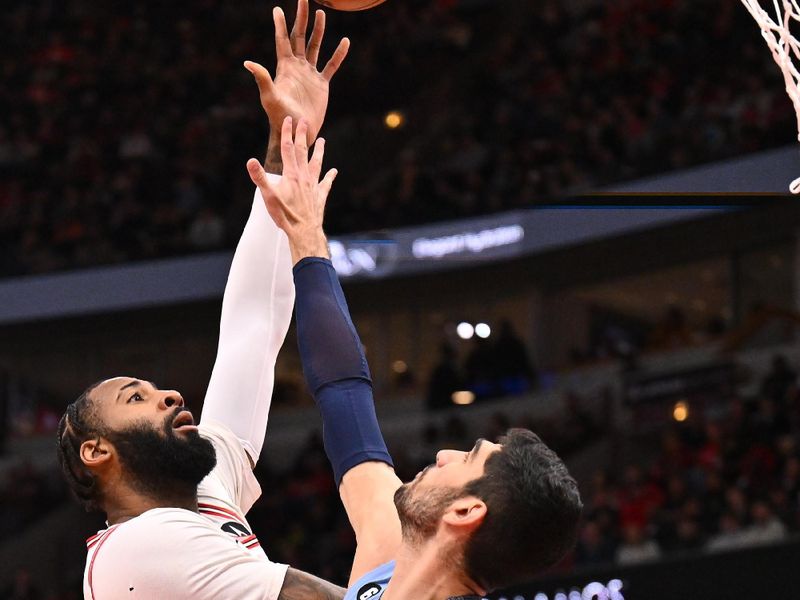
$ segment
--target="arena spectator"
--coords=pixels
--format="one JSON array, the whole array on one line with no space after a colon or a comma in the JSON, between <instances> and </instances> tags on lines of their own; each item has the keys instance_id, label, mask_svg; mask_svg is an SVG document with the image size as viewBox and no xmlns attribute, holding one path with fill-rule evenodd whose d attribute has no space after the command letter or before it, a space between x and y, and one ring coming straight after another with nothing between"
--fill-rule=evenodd
<instances>
[{"instance_id":1,"label":"arena spectator","mask_svg":"<svg viewBox=\"0 0 800 600\"><path fill-rule=\"evenodd\" d=\"M632 523L623 528L623 540L616 552L616 562L621 565L627 565L650 561L657 559L661 556L661 552L657 542L654 539L647 537L643 529L638 525Z\"/></svg>"},{"instance_id":2,"label":"arena spectator","mask_svg":"<svg viewBox=\"0 0 800 600\"><path fill-rule=\"evenodd\" d=\"M615 556L615 545L608 535L597 522L590 520L585 523L580 536L575 552L576 563L587 565L598 565L607 564L613 561Z\"/></svg>"},{"instance_id":3,"label":"arena spectator","mask_svg":"<svg viewBox=\"0 0 800 600\"><path fill-rule=\"evenodd\" d=\"M500 324L498 335L494 343L494 358L496 365L496 373L501 395L511 395L527 392L534 384L534 371L529 358L527 349L523 341L516 333L509 319L503 319Z\"/></svg>"},{"instance_id":4,"label":"arena spectator","mask_svg":"<svg viewBox=\"0 0 800 600\"><path fill-rule=\"evenodd\" d=\"M749 545L757 545L779 541L786 537L786 526L774 515L771 507L765 501L756 501L752 507L752 522L750 526L746 528L744 534Z\"/></svg>"},{"instance_id":5,"label":"arena spectator","mask_svg":"<svg viewBox=\"0 0 800 600\"><path fill-rule=\"evenodd\" d=\"M472 342L472 348L466 358L463 369L467 376L467 383L469 388L478 399L498 397L496 359L490 340L475 336Z\"/></svg>"},{"instance_id":6,"label":"arena spectator","mask_svg":"<svg viewBox=\"0 0 800 600\"><path fill-rule=\"evenodd\" d=\"M761 394L766 397L780 403L785 401L787 393L791 387L795 385L797 380L797 373L790 366L785 356L780 355L776 355L773 359L770 371L764 380L761 389Z\"/></svg>"},{"instance_id":7,"label":"arena spectator","mask_svg":"<svg viewBox=\"0 0 800 600\"><path fill-rule=\"evenodd\" d=\"M708 541L706 545L706 549L711 552L732 550L747 547L748 541L740 523L736 515L732 513L725 513L720 517L719 526L719 532L712 536Z\"/></svg>"},{"instance_id":8,"label":"arena spectator","mask_svg":"<svg viewBox=\"0 0 800 600\"><path fill-rule=\"evenodd\" d=\"M427 403L428 408L435 410L452 406L452 394L456 391L463 389L462 378L456 360L456 352L450 344L445 342L441 344L439 361L435 367L428 382Z\"/></svg>"},{"instance_id":9,"label":"arena spectator","mask_svg":"<svg viewBox=\"0 0 800 600\"><path fill-rule=\"evenodd\" d=\"M15 573L14 578L12 583L0 592L0 596L6 600L40 600L42 595L39 589L36 585L30 572L23 568L18 568Z\"/></svg>"}]
</instances>

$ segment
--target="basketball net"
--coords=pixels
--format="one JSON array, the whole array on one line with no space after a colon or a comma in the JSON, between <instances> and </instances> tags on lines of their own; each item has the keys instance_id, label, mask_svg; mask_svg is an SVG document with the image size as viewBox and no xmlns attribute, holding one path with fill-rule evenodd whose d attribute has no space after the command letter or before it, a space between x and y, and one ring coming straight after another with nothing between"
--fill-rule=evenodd
<instances>
[{"instance_id":1,"label":"basketball net","mask_svg":"<svg viewBox=\"0 0 800 600\"><path fill-rule=\"evenodd\" d=\"M798 87L800 83L800 74L792 61L792 56L800 61L800 41L791 34L790 27L792 21L800 21L800 7L797 0L772 0L775 13L775 21L760 5L760 0L741 0L761 29L762 36L766 41L774 59L783 74L787 93L793 103L798 122L798 138L800 142L800 91ZM794 194L800 193L800 178L796 178L790 185L790 191Z\"/></svg>"}]
</instances>

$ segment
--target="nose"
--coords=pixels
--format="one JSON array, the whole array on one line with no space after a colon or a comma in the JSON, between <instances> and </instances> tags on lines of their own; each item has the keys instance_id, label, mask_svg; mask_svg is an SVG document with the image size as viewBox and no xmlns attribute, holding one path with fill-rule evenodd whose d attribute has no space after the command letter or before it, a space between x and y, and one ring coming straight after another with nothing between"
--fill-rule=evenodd
<instances>
[{"instance_id":1,"label":"nose","mask_svg":"<svg viewBox=\"0 0 800 600\"><path fill-rule=\"evenodd\" d=\"M167 409L175 407L184 407L184 400L181 394L174 390L168 390L163 392L160 399L160 403L161 407Z\"/></svg>"},{"instance_id":2,"label":"nose","mask_svg":"<svg viewBox=\"0 0 800 600\"><path fill-rule=\"evenodd\" d=\"M459 460L463 460L464 452L453 450L442 450L437 453L436 458L436 463L437 467L441 467L452 462Z\"/></svg>"}]
</instances>

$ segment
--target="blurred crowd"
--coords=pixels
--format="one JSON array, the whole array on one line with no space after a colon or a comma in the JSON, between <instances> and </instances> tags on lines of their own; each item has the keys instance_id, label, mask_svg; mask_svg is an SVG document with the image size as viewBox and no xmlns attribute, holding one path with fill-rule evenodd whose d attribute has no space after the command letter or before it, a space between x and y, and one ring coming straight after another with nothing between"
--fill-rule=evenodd
<instances>
[{"instance_id":1,"label":"blurred crowd","mask_svg":"<svg viewBox=\"0 0 800 600\"><path fill-rule=\"evenodd\" d=\"M783 357L777 357L757 396L749 399L739 397L721 398L719 414L698 415L664 433L657 456L647 463L633 462L596 473L585 494L585 523L574 557L577 565L591 565L609 563L630 564L654 560L671 553L702 550L710 552L738 549L780 541L800 530L800 391L795 370Z\"/></svg>"},{"instance_id":2,"label":"blurred crowd","mask_svg":"<svg viewBox=\"0 0 800 600\"><path fill-rule=\"evenodd\" d=\"M708 0L638 0L566 2L509 0L501 6L487 0L402 0L359 14L329 16L328 52L339 35L353 38L352 54L334 83L325 135L330 140L328 159L341 173L328 216L328 229L333 234L447 219L529 205L539 199L792 142L796 123L778 72L751 19L737 3ZM234 245L249 208L251 188L243 167L247 158L264 152L266 125L251 77L239 66L246 57L274 66L270 10L261 0L197 0L189 7L149 0L132 3L30 0L2 11L0 119L0 276L34 273L220 249ZM382 117L390 110L400 111L400 128L385 128Z\"/></svg>"},{"instance_id":3,"label":"blurred crowd","mask_svg":"<svg viewBox=\"0 0 800 600\"><path fill-rule=\"evenodd\" d=\"M4 469L0 478L0 539L17 534L61 502L67 497L67 491L55 464L48 470L38 468L28 460Z\"/></svg>"},{"instance_id":4,"label":"blurred crowd","mask_svg":"<svg viewBox=\"0 0 800 600\"><path fill-rule=\"evenodd\" d=\"M505 319L500 322L497 334L490 338L483 338L477 335L473 336L472 347L460 363L457 350L448 342L442 342L439 359L428 380L426 401L429 409L438 410L451 406L458 399L453 395L461 391L468 391L473 395L470 400L490 400L524 393L536 387L537 376L524 341L517 333L509 320Z\"/></svg>"}]
</instances>

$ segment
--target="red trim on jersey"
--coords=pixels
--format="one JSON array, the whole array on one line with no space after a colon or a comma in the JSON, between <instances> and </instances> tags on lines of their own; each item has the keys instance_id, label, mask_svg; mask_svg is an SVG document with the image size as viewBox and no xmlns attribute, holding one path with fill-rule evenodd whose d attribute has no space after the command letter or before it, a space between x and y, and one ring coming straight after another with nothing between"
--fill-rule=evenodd
<instances>
[{"instance_id":1,"label":"red trim on jersey","mask_svg":"<svg viewBox=\"0 0 800 600\"><path fill-rule=\"evenodd\" d=\"M93 600L95 596L93 589L93 568L95 560L102 546L109 537L116 527L114 526L106 531L107 535L106 535L99 541L98 546L91 560L89 565L88 578L88 583L90 590L91 596Z\"/></svg>"},{"instance_id":2,"label":"red trim on jersey","mask_svg":"<svg viewBox=\"0 0 800 600\"><path fill-rule=\"evenodd\" d=\"M246 548L250 549L254 549L255 548L260 547L260 543L256 539L255 542L251 544L246 546Z\"/></svg>"},{"instance_id":3,"label":"red trim on jersey","mask_svg":"<svg viewBox=\"0 0 800 600\"><path fill-rule=\"evenodd\" d=\"M234 520L234 521L243 525L238 517L231 517L230 515L213 511L206 509L199 510L199 514L220 518L224 520L229 521Z\"/></svg>"},{"instance_id":4,"label":"red trim on jersey","mask_svg":"<svg viewBox=\"0 0 800 600\"><path fill-rule=\"evenodd\" d=\"M256 535L255 534L251 534L251 535L243 537L238 540L240 543L245 544L252 542L256 537Z\"/></svg>"},{"instance_id":5,"label":"red trim on jersey","mask_svg":"<svg viewBox=\"0 0 800 600\"><path fill-rule=\"evenodd\" d=\"M106 535L115 528L115 525L105 530L101 531L87 539L87 550L95 546L97 543L101 541L102 536Z\"/></svg>"},{"instance_id":6,"label":"red trim on jersey","mask_svg":"<svg viewBox=\"0 0 800 600\"><path fill-rule=\"evenodd\" d=\"M214 505L202 503L198 503L198 509L203 513L202 509L209 509L217 511L229 516L238 521L241 521L241 517L234 512L226 508Z\"/></svg>"}]
</instances>

